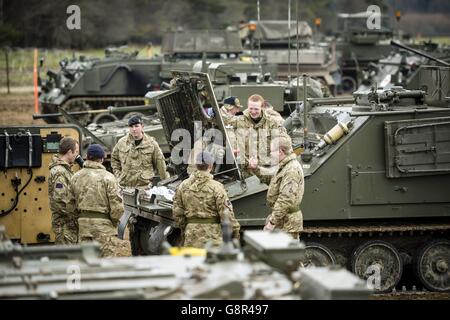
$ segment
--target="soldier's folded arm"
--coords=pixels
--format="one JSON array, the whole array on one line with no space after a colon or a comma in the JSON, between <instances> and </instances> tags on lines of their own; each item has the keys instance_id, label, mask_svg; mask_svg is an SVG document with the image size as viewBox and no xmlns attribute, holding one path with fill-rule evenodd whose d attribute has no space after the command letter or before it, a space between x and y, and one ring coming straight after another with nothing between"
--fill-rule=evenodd
<instances>
[{"instance_id":1,"label":"soldier's folded arm","mask_svg":"<svg viewBox=\"0 0 450 320\"><path fill-rule=\"evenodd\" d=\"M154 142L154 150L152 158L153 167L157 169L157 170L161 180L162 180L166 179L170 177L169 173L167 171L165 160L164 156L157 142L155 140Z\"/></svg>"},{"instance_id":2,"label":"soldier's folded arm","mask_svg":"<svg viewBox=\"0 0 450 320\"><path fill-rule=\"evenodd\" d=\"M293 173L284 177L280 185L279 194L274 204L270 220L272 224L278 227L283 225L283 221L286 214L289 214L289 210L294 206L296 201L295 196L296 192L299 188L298 176Z\"/></svg>"},{"instance_id":3,"label":"soldier's folded arm","mask_svg":"<svg viewBox=\"0 0 450 320\"><path fill-rule=\"evenodd\" d=\"M223 222L225 218L225 216L227 216L229 220L232 227L232 234L233 238L240 239L240 225L236 218L235 218L232 204L227 195L226 191L223 189L217 194L216 199L216 207L217 205L219 215L221 219L221 222Z\"/></svg>"},{"instance_id":4,"label":"soldier's folded arm","mask_svg":"<svg viewBox=\"0 0 450 320\"><path fill-rule=\"evenodd\" d=\"M122 202L122 198L120 196L120 190L118 185L115 179L106 180L108 200L109 204L110 214L110 218L115 228L118 224L120 219L124 212L124 207Z\"/></svg>"},{"instance_id":5,"label":"soldier's folded arm","mask_svg":"<svg viewBox=\"0 0 450 320\"><path fill-rule=\"evenodd\" d=\"M111 167L116 178L119 178L122 169L119 155L119 150L118 145L116 145L113 150L112 154L111 155Z\"/></svg>"},{"instance_id":6,"label":"soldier's folded arm","mask_svg":"<svg viewBox=\"0 0 450 320\"><path fill-rule=\"evenodd\" d=\"M184 229L186 225L185 210L181 196L180 187L176 190L174 197L174 199L172 211L174 220L176 224L179 228L183 230Z\"/></svg>"}]
</instances>

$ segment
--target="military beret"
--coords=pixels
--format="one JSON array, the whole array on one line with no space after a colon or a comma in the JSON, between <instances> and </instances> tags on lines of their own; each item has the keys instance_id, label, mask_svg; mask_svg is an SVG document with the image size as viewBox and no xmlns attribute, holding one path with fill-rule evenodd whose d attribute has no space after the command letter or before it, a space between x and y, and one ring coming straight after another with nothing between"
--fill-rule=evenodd
<instances>
[{"instance_id":1,"label":"military beret","mask_svg":"<svg viewBox=\"0 0 450 320\"><path fill-rule=\"evenodd\" d=\"M231 97L227 97L224 101L224 104L225 108L230 109L233 107L243 108L242 107L238 98L234 96L229 96Z\"/></svg>"},{"instance_id":2,"label":"military beret","mask_svg":"<svg viewBox=\"0 0 450 320\"><path fill-rule=\"evenodd\" d=\"M105 154L104 150L101 145L97 144L90 144L87 150L87 155L89 158L96 159L103 159L105 158Z\"/></svg>"},{"instance_id":3,"label":"military beret","mask_svg":"<svg viewBox=\"0 0 450 320\"><path fill-rule=\"evenodd\" d=\"M205 164L210 165L214 164L215 160L213 156L210 152L207 151L203 151L199 153L196 158L196 164Z\"/></svg>"},{"instance_id":4,"label":"military beret","mask_svg":"<svg viewBox=\"0 0 450 320\"><path fill-rule=\"evenodd\" d=\"M141 124L143 123L142 118L138 115L134 115L136 116L132 116L128 121L128 126L136 125L137 124Z\"/></svg>"}]
</instances>

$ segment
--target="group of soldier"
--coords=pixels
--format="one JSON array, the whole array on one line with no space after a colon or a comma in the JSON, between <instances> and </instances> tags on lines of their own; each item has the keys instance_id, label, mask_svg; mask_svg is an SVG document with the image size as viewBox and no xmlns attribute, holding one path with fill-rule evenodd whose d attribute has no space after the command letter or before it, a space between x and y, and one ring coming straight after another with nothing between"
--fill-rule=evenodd
<instances>
[{"instance_id":1,"label":"group of soldier","mask_svg":"<svg viewBox=\"0 0 450 320\"><path fill-rule=\"evenodd\" d=\"M65 137L60 141L59 154L54 156L53 161L50 165L49 188L50 205L52 213L52 224L57 244L75 243L94 240L100 243L103 256L130 255L129 242L117 238L117 227L124 210L121 194L121 189L126 187L147 188L152 185L152 179L157 175L163 180L169 178L163 153L155 139L144 133L142 117L134 116L128 120L129 134L118 141L111 154L111 165L113 173L108 172L103 164L106 156L102 146L92 143L87 150L87 159L80 170L73 174L71 167L79 153L78 141L70 137ZM243 108L236 97L228 97L220 109L222 118L233 146L233 151L237 156L240 152L245 159L245 171L247 175L256 175L263 182L269 185L267 196L267 205L273 210L266 220L264 230L280 229L297 238L303 227L302 216L299 206L303 195L304 181L302 168L293 150L291 141L282 124L283 118L265 102L261 95L252 95L247 102L247 108L242 115L236 115ZM180 184L175 192L172 211L175 223L182 231L182 246L203 247L208 243L219 246L222 241L222 230L221 225L226 219L231 223L233 237L239 239L240 226L234 215L233 207L222 184L214 179L212 173L216 160L213 154L204 149L195 154L195 166L189 177ZM270 153L269 158L276 160L277 166L270 166L267 157L247 153L246 144L253 138L233 135L235 129L267 130L273 133L267 144L261 147ZM258 143L263 141L256 136Z\"/></svg>"}]
</instances>

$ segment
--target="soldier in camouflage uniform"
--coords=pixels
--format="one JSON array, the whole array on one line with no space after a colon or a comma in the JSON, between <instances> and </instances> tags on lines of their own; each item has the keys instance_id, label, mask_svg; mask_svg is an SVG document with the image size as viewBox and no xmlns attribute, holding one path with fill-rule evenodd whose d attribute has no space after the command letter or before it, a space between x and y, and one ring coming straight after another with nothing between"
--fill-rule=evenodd
<instances>
[{"instance_id":1,"label":"soldier in camouflage uniform","mask_svg":"<svg viewBox=\"0 0 450 320\"><path fill-rule=\"evenodd\" d=\"M52 214L52 227L55 234L55 244L73 244L77 243L78 235L78 228L77 217L74 212L72 197L70 190L70 181L73 174L71 167L79 153L79 145L77 141L70 137L65 137L61 139L59 146L59 154L53 156L52 162L49 166L48 191L50 207Z\"/></svg>"},{"instance_id":2,"label":"soldier in camouflage uniform","mask_svg":"<svg viewBox=\"0 0 450 320\"><path fill-rule=\"evenodd\" d=\"M124 209L120 195L120 190L114 175L108 172L102 164L105 157L105 153L101 146L97 144L93 144L88 147L87 154L87 161L85 161L83 169L74 174L71 180L71 190L73 193L77 211L79 215L79 242L88 241L98 241L101 246L101 253L103 257L116 256L131 256L131 249L128 241L120 240L117 236L117 228L119 220L123 213Z\"/></svg>"},{"instance_id":3,"label":"soldier in camouflage uniform","mask_svg":"<svg viewBox=\"0 0 450 320\"><path fill-rule=\"evenodd\" d=\"M130 132L128 136L121 138L115 146L111 156L111 166L120 186L125 187L137 187L148 186L155 175L155 169L156 169L162 181L170 176L166 170L166 165L164 156L157 142L153 137L146 135L143 131L143 123L141 117L135 116L129 119L128 124L130 128Z\"/></svg>"},{"instance_id":4,"label":"soldier in camouflage uniform","mask_svg":"<svg viewBox=\"0 0 450 320\"><path fill-rule=\"evenodd\" d=\"M222 244L222 233L221 224L227 216L233 228L233 237L239 239L239 234L240 226L234 215L232 205L223 186L220 182L213 180L213 176L210 173L213 167L213 158L209 152L203 151L197 157L197 170L192 173L190 177L182 182L177 189L174 197L173 210L173 216L176 223L183 233L183 246L203 248L211 240L213 245L218 246Z\"/></svg>"},{"instance_id":5,"label":"soldier in camouflage uniform","mask_svg":"<svg viewBox=\"0 0 450 320\"><path fill-rule=\"evenodd\" d=\"M235 131L233 127L233 119L235 119L236 115L243 107L240 103L239 99L233 96L229 96L224 101L224 105L220 109L221 116L225 125L225 129L226 129L230 144L233 151L236 155L239 148L237 142Z\"/></svg>"},{"instance_id":6,"label":"soldier in camouflage uniform","mask_svg":"<svg viewBox=\"0 0 450 320\"><path fill-rule=\"evenodd\" d=\"M269 185L267 196L267 205L273 210L266 221L265 230L272 230L275 228L288 232L294 239L298 239L299 232L303 230L303 218L301 210L299 208L304 192L304 177L301 165L298 161L294 152L293 152L291 140L288 136L281 136L276 138L272 141L271 148L272 156L279 159L279 164L276 169L276 172L269 173L263 168L257 166L256 158L252 158L249 163L249 167L260 177L261 181Z\"/></svg>"},{"instance_id":7,"label":"soldier in camouflage uniform","mask_svg":"<svg viewBox=\"0 0 450 320\"><path fill-rule=\"evenodd\" d=\"M251 157L256 156L259 163L266 166L272 164L272 160L270 154L270 143L274 136L287 133L285 129L281 124L281 123L271 116L263 109L264 99L259 95L251 95L248 100L248 109L244 111L242 116L236 117L230 122L236 130L235 129L235 134L237 137L237 144L239 151L239 163L246 165ZM244 172L247 175L252 174L249 172Z\"/></svg>"},{"instance_id":8,"label":"soldier in camouflage uniform","mask_svg":"<svg viewBox=\"0 0 450 320\"><path fill-rule=\"evenodd\" d=\"M229 124L230 122L242 108L242 106L238 98L233 96L231 96L224 99L224 105L220 108L220 112L225 126Z\"/></svg>"},{"instance_id":9,"label":"soldier in camouflage uniform","mask_svg":"<svg viewBox=\"0 0 450 320\"><path fill-rule=\"evenodd\" d=\"M273 118L279 125L279 126L283 126L284 120L284 118L279 114L281 113L277 112L269 102L265 100L263 104L263 108L266 113L267 114Z\"/></svg>"}]
</instances>

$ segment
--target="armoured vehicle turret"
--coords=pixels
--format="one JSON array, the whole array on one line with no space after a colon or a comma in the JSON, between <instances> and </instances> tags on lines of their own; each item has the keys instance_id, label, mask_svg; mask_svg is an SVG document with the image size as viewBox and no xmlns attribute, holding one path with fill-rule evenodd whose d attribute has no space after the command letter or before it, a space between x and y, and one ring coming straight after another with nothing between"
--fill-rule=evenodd
<instances>
[{"instance_id":1,"label":"armoured vehicle turret","mask_svg":"<svg viewBox=\"0 0 450 320\"><path fill-rule=\"evenodd\" d=\"M2 273L0 280L0 299L41 299L52 300L81 299L85 300L98 299L132 299L157 300L168 299L174 300L223 299L243 300L254 299L287 299L291 300L308 299L368 299L370 292L365 283L349 272L341 268L320 268L298 269L298 263L304 252L304 245L298 242L293 243L288 235L279 233L270 234L259 231L251 231L245 234L246 244L245 248L238 248L226 240L222 248L211 248L205 253L193 256L189 249L167 248L170 254L154 257L140 257L100 258L100 246L96 243L84 243L77 245L40 246L32 247L20 246L5 238L4 227L0 225L0 266ZM253 311L256 314L266 314L268 305L264 305Z\"/></svg>"},{"instance_id":2,"label":"armoured vehicle turret","mask_svg":"<svg viewBox=\"0 0 450 320\"><path fill-rule=\"evenodd\" d=\"M238 72L230 65L223 63L211 63L208 68L208 74L214 89L215 96L219 104L228 96L236 96L246 108L246 102L249 97L254 94L260 94L274 109L287 117L292 111L294 101L298 100L297 96L303 96L303 84L301 80L297 89L297 79L295 78L290 81L274 80L270 74L262 74L257 72L249 73L242 73ZM317 80L312 79L307 85L307 94L308 98L320 98L329 95L329 89Z\"/></svg>"},{"instance_id":3,"label":"armoured vehicle turret","mask_svg":"<svg viewBox=\"0 0 450 320\"><path fill-rule=\"evenodd\" d=\"M105 58L88 58L81 56L77 59L64 59L60 61L61 69L57 72L49 70L47 74L47 80L41 81L41 93L39 99L40 112L44 114L59 113L59 107L69 112L102 109L112 106L123 106L144 104L144 94L150 90L158 89L161 83L160 72L160 62L157 60L136 58L138 52L128 53L113 48L105 49ZM93 115L88 114L78 119L85 125L91 122L98 122L105 115L101 114ZM51 123L62 122L62 118L52 117L45 120Z\"/></svg>"},{"instance_id":4,"label":"armoured vehicle turret","mask_svg":"<svg viewBox=\"0 0 450 320\"><path fill-rule=\"evenodd\" d=\"M338 58L338 63L342 73L342 77L341 90L347 93L355 91L359 85L359 73L363 70L367 68L369 63L376 62L389 54L392 49L389 42L394 35L391 21L389 17L373 12L362 12L353 14L345 13L338 14L338 24L337 29L339 32L336 46ZM369 19L375 19L379 21L381 25L369 29L367 24Z\"/></svg>"},{"instance_id":5,"label":"armoured vehicle turret","mask_svg":"<svg viewBox=\"0 0 450 320\"><path fill-rule=\"evenodd\" d=\"M259 48L261 49L260 54L262 59L268 63L276 64L278 68L278 74L273 78L279 80L287 80L296 71L297 63L296 50L299 49L299 69L301 74L306 73L320 81L334 92L334 87L339 84L338 67L336 57L335 43L320 41L317 37L313 37L312 29L306 21L299 21L298 33L299 41L297 44L297 21L292 21L289 27L289 21L279 20L262 20L260 21L250 21L240 28L240 32L241 38L245 49L250 50L252 56L257 60Z\"/></svg>"},{"instance_id":6,"label":"armoured vehicle turret","mask_svg":"<svg viewBox=\"0 0 450 320\"><path fill-rule=\"evenodd\" d=\"M422 66L418 89L410 90L397 87L361 92L349 98L332 98L306 99L306 108L298 105L288 129L294 145L301 154L298 158L302 165L305 177L305 193L300 207L304 217L304 229L300 237L306 244L306 263L317 265L341 264L362 278L375 281L377 291L386 292L411 281L419 288L435 291L448 291L450 284L449 256L450 252L450 219L448 189L450 182L450 163L448 156L450 145L449 67ZM199 126L204 129L199 134L217 129L227 138L208 75L195 73L175 73L176 87L155 99L168 140L176 128L193 136ZM162 229L173 225L170 194L186 176L187 165L181 161L173 164L177 173L169 180L160 182L159 189L147 191L129 190L124 193L125 213L120 227L122 233L127 221L133 231L131 237L134 254L159 253ZM266 204L267 185L261 183L255 175L244 179L239 162L230 150L228 139L216 139L205 147L227 161L216 167L214 178L224 184L243 230L262 227L270 211ZM209 105L217 116L213 118L207 115L198 96L205 89L211 98ZM179 154L183 147L179 140L169 142L173 154ZM178 236L175 228L168 239L176 243ZM191 151L193 140L183 146ZM303 136L303 123L307 128L307 137Z\"/></svg>"},{"instance_id":7,"label":"armoured vehicle turret","mask_svg":"<svg viewBox=\"0 0 450 320\"><path fill-rule=\"evenodd\" d=\"M236 31L226 30L184 30L179 30L166 33L163 39L161 51L162 55L162 59L161 78L165 81L169 81L172 77L172 70L183 71L188 71L207 72L208 65L212 63L224 63L234 69L234 73L240 73L249 74L254 72L265 73L269 73L275 77L277 73L277 68L274 64L266 63L259 64L256 60L242 55L244 50L241 44L239 36Z\"/></svg>"},{"instance_id":8,"label":"armoured vehicle turret","mask_svg":"<svg viewBox=\"0 0 450 320\"><path fill-rule=\"evenodd\" d=\"M395 64L397 59L392 57L393 53L393 49L399 49L392 47L392 41L406 43L409 47L426 52L438 58L448 56L448 50L431 41L425 42L420 42L414 41L407 35L403 34L400 30L396 30L401 15L399 11L395 13L397 21L395 24L392 17L375 12L363 12L351 14L347 13L338 14L337 37L337 59L342 75L341 85L339 91L346 93L352 93L362 84L367 80L367 72L373 72L374 64L381 60L385 61L393 58Z\"/></svg>"},{"instance_id":9,"label":"armoured vehicle turret","mask_svg":"<svg viewBox=\"0 0 450 320\"><path fill-rule=\"evenodd\" d=\"M435 47L434 50L429 49L427 53L402 44L396 41L391 41L391 45L396 48L400 48L399 52L393 52L386 58L380 60L377 64L373 63L369 63L367 70L362 71L363 75L360 87L357 89L364 91L369 89L373 86L380 88L389 88L393 86L401 86L413 89L419 87L420 67L422 65L436 64L450 66L450 63L446 62L445 59L450 59L450 48L442 47Z\"/></svg>"}]
</instances>

